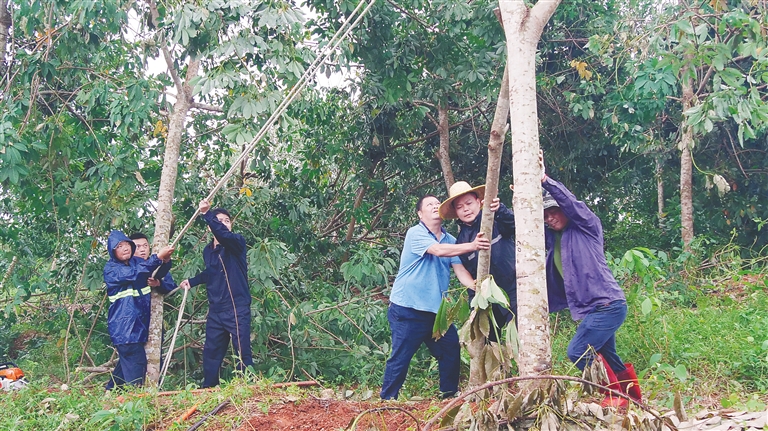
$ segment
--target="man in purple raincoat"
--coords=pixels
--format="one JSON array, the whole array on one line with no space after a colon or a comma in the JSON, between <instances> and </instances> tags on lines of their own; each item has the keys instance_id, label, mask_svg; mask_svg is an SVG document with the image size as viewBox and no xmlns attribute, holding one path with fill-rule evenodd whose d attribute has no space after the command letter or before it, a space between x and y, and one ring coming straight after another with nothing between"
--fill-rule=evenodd
<instances>
[{"instance_id":1,"label":"man in purple raincoat","mask_svg":"<svg viewBox=\"0 0 768 431\"><path fill-rule=\"evenodd\" d=\"M601 221L583 202L578 200L563 184L544 175L541 186L545 189L544 202L544 220L546 224L546 267L549 302L551 312L569 309L573 319L580 322L567 350L568 357L581 371L593 361L595 351L605 366L609 380L608 387L626 394L639 402L642 397L637 377L632 364L625 364L616 351L615 334L626 318L627 305L624 293L608 267L603 248L604 244ZM626 406L627 400L620 398L607 396L602 405Z\"/></svg>"}]
</instances>

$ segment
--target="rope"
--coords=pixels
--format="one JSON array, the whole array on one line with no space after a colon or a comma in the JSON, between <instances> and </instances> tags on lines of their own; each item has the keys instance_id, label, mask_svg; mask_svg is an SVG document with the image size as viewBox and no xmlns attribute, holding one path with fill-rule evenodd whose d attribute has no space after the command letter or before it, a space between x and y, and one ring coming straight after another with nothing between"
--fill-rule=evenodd
<instances>
[{"instance_id":1,"label":"rope","mask_svg":"<svg viewBox=\"0 0 768 431\"><path fill-rule=\"evenodd\" d=\"M159 381L158 388L162 387L164 377L169 366L175 344L176 338L179 330L180 324L182 320L184 307L188 294L188 289L184 289L184 292L181 304L179 308L178 316L171 342L162 367L161 369Z\"/></svg>"},{"instance_id":2,"label":"rope","mask_svg":"<svg viewBox=\"0 0 768 431\"><path fill-rule=\"evenodd\" d=\"M224 185L245 158L268 132L280 116L284 113L288 106L305 87L310 76L313 76L321 64L325 62L340 44L359 23L372 7L377 0L361 0L357 6L334 35L321 53L309 67L265 123L257 134L207 196L205 200L210 201L213 197ZM177 320L168 353L161 370L158 387L162 386L170 361L183 314L184 307L188 293L185 289ZM200 212L199 207L177 235L171 244L171 248L176 248L180 239L198 216ZM365 5L365 8L352 23L353 18ZM169 295L175 292L178 288L167 294Z\"/></svg>"},{"instance_id":3,"label":"rope","mask_svg":"<svg viewBox=\"0 0 768 431\"><path fill-rule=\"evenodd\" d=\"M326 61L331 54L358 24L376 2L376 0L361 0L357 7L344 22L323 51L307 69L300 79L292 88L286 97L276 109L257 134L211 191L205 200L210 201L236 170L240 164L272 127L277 120L285 111L289 105L306 85L309 77L314 75L319 66ZM179 232L170 247L175 248L178 242L194 221L200 212L198 208L189 220ZM353 17L365 4L365 8L353 22L349 24Z\"/></svg>"}]
</instances>

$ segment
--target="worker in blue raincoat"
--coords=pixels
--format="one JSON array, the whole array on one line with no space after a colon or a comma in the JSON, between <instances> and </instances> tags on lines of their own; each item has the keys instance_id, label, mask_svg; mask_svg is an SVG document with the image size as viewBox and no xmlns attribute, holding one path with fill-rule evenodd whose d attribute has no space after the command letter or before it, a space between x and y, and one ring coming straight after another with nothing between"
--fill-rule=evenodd
<instances>
[{"instance_id":1,"label":"worker in blue raincoat","mask_svg":"<svg viewBox=\"0 0 768 431\"><path fill-rule=\"evenodd\" d=\"M151 290L146 281L158 267L162 267L155 276L161 279L170 268L173 248L165 247L145 260L139 257L133 257L137 245L121 231L113 230L108 237L108 250L110 258L104 268L103 275L110 304L108 314L108 329L112 343L117 351L119 358L106 389L110 390L117 386L143 384L147 363L144 346L148 338L150 307L149 295Z\"/></svg>"},{"instance_id":2,"label":"worker in blue raincoat","mask_svg":"<svg viewBox=\"0 0 768 431\"><path fill-rule=\"evenodd\" d=\"M608 378L607 387L626 394L639 403L642 397L639 381L632 364L623 362L616 349L616 333L626 318L627 306L625 295L608 266L604 251L602 224L598 216L561 183L544 175L542 179L544 218L546 225L546 270L550 312L569 309L573 319L580 322L567 348L567 356L581 371L597 358L604 364ZM603 406L626 407L627 401L606 392L607 396L602 402Z\"/></svg>"}]
</instances>

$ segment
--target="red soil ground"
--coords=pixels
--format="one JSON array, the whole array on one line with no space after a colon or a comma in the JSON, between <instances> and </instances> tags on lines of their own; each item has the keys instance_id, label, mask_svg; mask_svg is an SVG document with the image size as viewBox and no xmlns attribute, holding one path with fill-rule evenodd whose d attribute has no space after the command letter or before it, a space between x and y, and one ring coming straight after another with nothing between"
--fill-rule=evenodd
<instances>
[{"instance_id":1,"label":"red soil ground","mask_svg":"<svg viewBox=\"0 0 768 431\"><path fill-rule=\"evenodd\" d=\"M360 402L329 399L321 399L310 396L296 401L272 400L266 412L256 406L259 402L255 400L254 405L237 408L229 406L216 415L220 419L240 415L246 418L239 423L243 423L236 430L281 431L297 430L316 431L332 431L352 429L365 430L405 431L419 429L429 417L428 413L435 414L439 409L440 404L436 401L425 401L401 403L389 403L377 401ZM218 426L212 423L202 429L227 430L234 429L212 418L208 422L219 422ZM357 418L356 428L350 427Z\"/></svg>"}]
</instances>

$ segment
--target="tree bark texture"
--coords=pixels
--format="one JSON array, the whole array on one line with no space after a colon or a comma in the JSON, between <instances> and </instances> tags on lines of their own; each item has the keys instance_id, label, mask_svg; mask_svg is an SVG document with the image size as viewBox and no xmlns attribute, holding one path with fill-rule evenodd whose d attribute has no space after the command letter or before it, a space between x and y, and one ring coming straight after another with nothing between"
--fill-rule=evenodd
<instances>
[{"instance_id":1,"label":"tree bark texture","mask_svg":"<svg viewBox=\"0 0 768 431\"><path fill-rule=\"evenodd\" d=\"M449 134L450 127L447 107L441 105L438 108L438 127L440 145L437 155L440 163L446 185L446 189L448 192L455 181L452 169L449 148L450 143Z\"/></svg>"},{"instance_id":2,"label":"tree bark texture","mask_svg":"<svg viewBox=\"0 0 768 431\"><path fill-rule=\"evenodd\" d=\"M493 122L491 128L488 150L488 159L483 210L480 230L486 238L492 239L494 213L490 211L490 203L498 194L500 168L504 141L507 130L507 121L509 113L509 86L508 63L505 67ZM477 387L488 381L485 364L486 339L483 335L474 340L467 346L470 356L470 374L469 383L470 387ZM478 251L478 261L476 285L478 286L489 274L491 259L491 249ZM480 313L484 312L485 316L479 314L473 324L478 325L473 333L482 335L479 325L480 319L489 318L491 308L484 310L476 310Z\"/></svg>"},{"instance_id":3,"label":"tree bark texture","mask_svg":"<svg viewBox=\"0 0 768 431\"><path fill-rule=\"evenodd\" d=\"M692 172L693 162L692 158L693 138L693 131L692 127L683 121L681 137L679 148L681 152L680 189L682 237L684 250L690 250L690 245L694 237L694 223L692 193ZM682 97L683 113L693 107L695 103L692 80L688 75L688 67L685 67L682 73L683 77L682 82Z\"/></svg>"},{"instance_id":4,"label":"tree bark texture","mask_svg":"<svg viewBox=\"0 0 768 431\"><path fill-rule=\"evenodd\" d=\"M663 167L663 163L660 156L655 159L656 166L656 170L657 192L657 212L659 224L659 227L662 228L663 220L665 216L664 211L664 203L665 205L664 196Z\"/></svg>"},{"instance_id":5,"label":"tree bark texture","mask_svg":"<svg viewBox=\"0 0 768 431\"><path fill-rule=\"evenodd\" d=\"M4 76L6 72L6 58L9 35L10 35L10 29L12 25L12 17L8 9L9 0L0 0L0 76Z\"/></svg>"},{"instance_id":6,"label":"tree bark texture","mask_svg":"<svg viewBox=\"0 0 768 431\"><path fill-rule=\"evenodd\" d=\"M158 194L153 243L153 248L156 252L159 248L169 244L172 218L172 210L180 149L186 119L193 102L192 89L189 82L198 75L199 60L192 58L189 62L184 82L181 86L177 86L177 99L174 105L169 121L162 171ZM145 347L147 358L147 382L155 385L159 381L163 315L163 295L159 294L153 290L151 294L151 312L148 342Z\"/></svg>"},{"instance_id":7,"label":"tree bark texture","mask_svg":"<svg viewBox=\"0 0 768 431\"><path fill-rule=\"evenodd\" d=\"M516 254L518 293L519 372L521 376L530 376L548 374L552 368L545 266L545 246L541 180L543 173L538 161L539 143L535 74L535 57L537 45L544 27L559 4L560 0L540 0L530 9L523 1L501 0L500 5L507 44L508 55L507 62L515 67L509 70L510 111L513 160L513 178L515 189L513 201L516 229Z\"/></svg>"}]
</instances>

